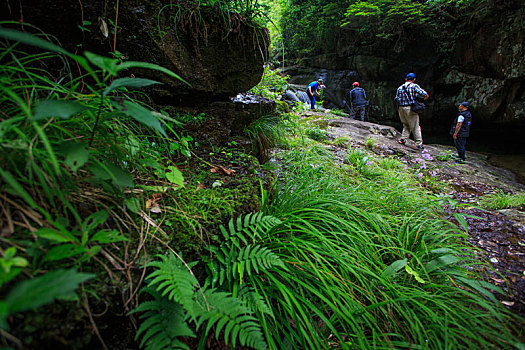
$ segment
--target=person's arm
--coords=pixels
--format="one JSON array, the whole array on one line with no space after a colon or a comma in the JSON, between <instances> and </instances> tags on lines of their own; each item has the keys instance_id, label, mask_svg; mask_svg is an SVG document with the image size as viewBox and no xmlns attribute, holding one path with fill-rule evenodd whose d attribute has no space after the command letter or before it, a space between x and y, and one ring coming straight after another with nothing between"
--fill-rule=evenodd
<instances>
[{"instance_id":1,"label":"person's arm","mask_svg":"<svg viewBox=\"0 0 525 350\"><path fill-rule=\"evenodd\" d=\"M419 96L417 97L424 98L425 101L426 100L429 98L429 94L418 85L416 84L412 84L415 85L415 94Z\"/></svg>"},{"instance_id":2,"label":"person's arm","mask_svg":"<svg viewBox=\"0 0 525 350\"><path fill-rule=\"evenodd\" d=\"M463 123L464 122L458 122L456 125L456 126L453 137L455 139L457 139L457 134L458 136L459 130L460 130Z\"/></svg>"}]
</instances>

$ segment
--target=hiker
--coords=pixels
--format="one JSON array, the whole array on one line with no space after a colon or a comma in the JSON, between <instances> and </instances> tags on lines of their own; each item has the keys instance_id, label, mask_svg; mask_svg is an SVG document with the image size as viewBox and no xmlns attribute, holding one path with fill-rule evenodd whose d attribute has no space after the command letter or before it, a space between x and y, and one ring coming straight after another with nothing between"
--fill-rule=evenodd
<instances>
[{"instance_id":1,"label":"hiker","mask_svg":"<svg viewBox=\"0 0 525 350\"><path fill-rule=\"evenodd\" d=\"M350 118L354 120L357 114L361 115L359 120L364 121L366 107L368 103L366 99L366 94L364 89L359 86L359 82L353 82L353 88L350 92L350 103L351 111Z\"/></svg>"},{"instance_id":2,"label":"hiker","mask_svg":"<svg viewBox=\"0 0 525 350\"><path fill-rule=\"evenodd\" d=\"M459 159L455 162L461 163L465 163L466 141L467 137L469 137L471 120L472 116L470 110L469 111L470 106L469 102L465 101L458 104L458 108L459 112L454 121L449 134L453 136L454 144L457 150Z\"/></svg>"},{"instance_id":3,"label":"hiker","mask_svg":"<svg viewBox=\"0 0 525 350\"><path fill-rule=\"evenodd\" d=\"M316 94L319 96L318 90L326 87L323 85L323 81L322 79L318 79L318 80L313 82L308 85L306 92L310 100L311 104L311 109L315 110L315 98L314 94Z\"/></svg>"},{"instance_id":4,"label":"hiker","mask_svg":"<svg viewBox=\"0 0 525 350\"><path fill-rule=\"evenodd\" d=\"M414 73L408 73L406 77L406 82L397 89L395 101L398 105L398 111L400 119L403 125L403 130L399 143L405 145L407 140L410 136L411 133L413 133L417 149L422 150L424 149L420 126L419 123L419 114L412 110L412 106L416 102L416 98L422 98L426 101L430 95L417 84L415 84L416 77Z\"/></svg>"}]
</instances>

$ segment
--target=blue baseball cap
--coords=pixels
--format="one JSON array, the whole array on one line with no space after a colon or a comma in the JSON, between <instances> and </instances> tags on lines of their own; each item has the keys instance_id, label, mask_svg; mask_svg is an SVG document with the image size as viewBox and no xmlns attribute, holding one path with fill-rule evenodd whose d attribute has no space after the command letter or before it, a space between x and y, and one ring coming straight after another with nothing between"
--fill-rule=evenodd
<instances>
[{"instance_id":1,"label":"blue baseball cap","mask_svg":"<svg viewBox=\"0 0 525 350\"><path fill-rule=\"evenodd\" d=\"M465 108L469 108L470 106L469 102L465 101L457 104L458 106L461 105L465 107Z\"/></svg>"},{"instance_id":2,"label":"blue baseball cap","mask_svg":"<svg viewBox=\"0 0 525 350\"><path fill-rule=\"evenodd\" d=\"M416 77L414 73L408 73L406 77L406 80L412 80L416 78Z\"/></svg>"}]
</instances>

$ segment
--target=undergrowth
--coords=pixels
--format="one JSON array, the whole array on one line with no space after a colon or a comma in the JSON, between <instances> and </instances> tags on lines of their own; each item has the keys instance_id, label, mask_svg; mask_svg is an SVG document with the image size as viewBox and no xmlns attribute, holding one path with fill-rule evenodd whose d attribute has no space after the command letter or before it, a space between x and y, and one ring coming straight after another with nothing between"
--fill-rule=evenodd
<instances>
[{"instance_id":1,"label":"undergrowth","mask_svg":"<svg viewBox=\"0 0 525 350\"><path fill-rule=\"evenodd\" d=\"M265 199L262 212L232 219L228 226L221 227L222 243L210 245L207 259L178 268L183 271L203 263L207 264L207 275L200 286L186 289L191 300L174 303L185 309L186 321L181 327L190 327L200 339L201 349L205 338L222 336L226 343L243 341L255 348L285 349L290 348L321 349L328 348L359 349L393 348L421 349L458 348L510 348L519 344L510 326L515 318L499 304L493 293L504 293L501 289L483 281L474 271L480 271L475 249L467 244L463 233L446 220L437 200L418 184L420 179L403 169L407 164L395 159L376 159L365 151L351 150L347 163L336 166L332 154L321 145L304 144L275 155L274 171L278 174L273 189ZM198 306L198 310L207 309L202 319L192 315L193 304L210 290L242 310L239 319L248 322L252 333L242 332L243 325L231 324L231 318L214 305ZM174 279L157 289L174 288L178 282ZM143 337L143 342L158 340ZM238 333L229 332L237 327ZM153 309L160 310L160 303Z\"/></svg>"},{"instance_id":2,"label":"undergrowth","mask_svg":"<svg viewBox=\"0 0 525 350\"><path fill-rule=\"evenodd\" d=\"M0 36L9 39L0 56L2 72L0 105L6 118L0 123L0 142L9 150L2 155L2 216L8 231L2 235L0 322L4 344L16 343L9 327L25 322L22 314L58 300L77 300L89 315L88 293L94 297L105 287L89 282L107 272L112 282L123 286L124 314L139 318L135 339L146 349L233 348L237 346L261 349L386 349L428 349L509 348L520 345L511 325L517 319L500 305L493 295L504 291L482 280L476 271L489 268L477 260L475 249L466 243L465 234L445 219L437 197L429 190L433 177L428 154L405 163L395 158L382 159L371 153L376 144L369 140L363 149L347 148L341 162L324 143L328 133L290 115L282 120L267 116L248 127L246 133L265 152L277 144L285 149L273 152L267 170L276 175L271 188L254 186L262 175L255 169L246 175L246 183L234 176L234 170L199 159L193 151L195 140L178 129L180 121L199 124L203 115L176 118L152 110L134 98L133 89L157 83L139 78L118 78L118 71L135 67L153 69L178 77L159 66L138 62L122 62L88 53L80 57L29 34L0 29ZM59 83L33 62L58 57L78 63L86 73L78 79L69 74ZM213 148L210 156L236 164L253 160L240 159L232 141L227 147ZM19 43L29 44L46 50L45 54L27 54ZM245 209L242 205L255 197L260 204ZM351 140L341 139L334 143L346 146ZM82 287L82 300L75 294ZM222 218L231 217L227 225Z\"/></svg>"}]
</instances>

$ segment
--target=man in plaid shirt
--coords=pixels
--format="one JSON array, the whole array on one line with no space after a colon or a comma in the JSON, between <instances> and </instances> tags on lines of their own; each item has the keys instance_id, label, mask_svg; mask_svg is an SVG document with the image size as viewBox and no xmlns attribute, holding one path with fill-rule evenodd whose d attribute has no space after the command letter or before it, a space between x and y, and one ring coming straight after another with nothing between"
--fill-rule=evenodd
<instances>
[{"instance_id":1,"label":"man in plaid shirt","mask_svg":"<svg viewBox=\"0 0 525 350\"><path fill-rule=\"evenodd\" d=\"M416 78L414 73L409 73L406 77L406 82L397 89L396 100L399 106L398 111L403 127L402 135L398 142L404 145L412 132L413 134L417 149L424 150L420 126L419 123L419 115L411 110L411 104L414 103L415 98L424 98L425 101L429 97L428 93L415 83Z\"/></svg>"}]
</instances>

